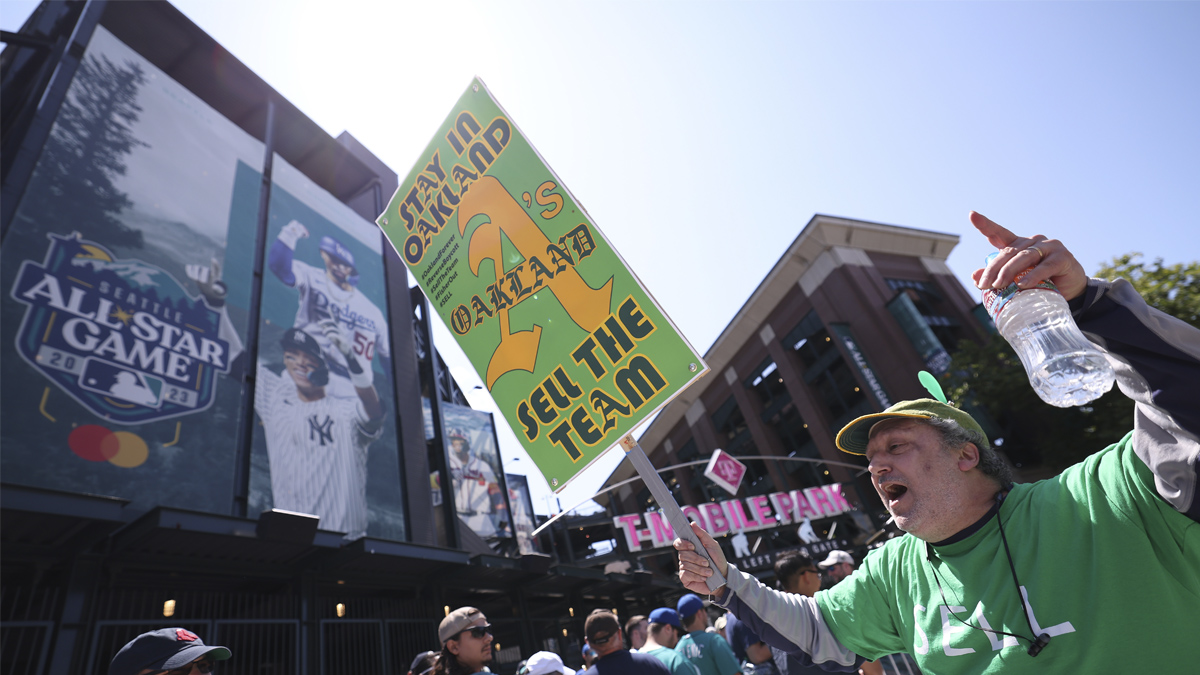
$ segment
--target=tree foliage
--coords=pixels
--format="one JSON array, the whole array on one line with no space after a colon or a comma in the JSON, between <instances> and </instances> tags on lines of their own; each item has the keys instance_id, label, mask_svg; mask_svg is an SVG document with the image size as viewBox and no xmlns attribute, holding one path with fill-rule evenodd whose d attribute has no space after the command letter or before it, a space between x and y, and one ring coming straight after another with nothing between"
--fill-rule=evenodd
<instances>
[{"instance_id":1,"label":"tree foliage","mask_svg":"<svg viewBox=\"0 0 1200 675\"><path fill-rule=\"evenodd\" d=\"M30 187L31 204L23 208L52 230L63 232L77 231L110 246L140 247L143 241L143 233L122 221L122 213L133 205L128 196L116 187L114 180L126 173L125 158L134 148L147 145L136 137L132 127L143 110L137 101L139 89L147 80L141 66L131 61L120 67L106 57L90 56L81 65L69 94L60 111Z\"/></svg>"},{"instance_id":2,"label":"tree foliage","mask_svg":"<svg viewBox=\"0 0 1200 675\"><path fill-rule=\"evenodd\" d=\"M1045 404L1032 389L1018 357L1002 336L994 332L983 344L965 340L953 357L951 369L943 378L943 386L951 400L966 402L982 409L991 420L983 420L993 440L1004 439L999 446L1019 468L1040 464L1051 470L1060 470L1077 462L1101 448L1118 440L1133 427L1133 405L1115 386L1109 393L1085 406L1062 409ZM1112 262L1101 267L1094 276L1109 279L1121 277L1129 280L1150 305L1200 328L1200 262L1164 266L1161 258L1150 264L1142 262L1140 253L1130 253L1114 258Z\"/></svg>"},{"instance_id":3,"label":"tree foliage","mask_svg":"<svg viewBox=\"0 0 1200 675\"><path fill-rule=\"evenodd\" d=\"M1200 328L1200 262L1180 263L1164 267L1162 258L1156 258L1153 263L1148 264L1140 261L1142 254L1136 252L1114 257L1113 262L1101 266L1093 276L1112 280L1119 277L1129 280L1150 305L1195 327Z\"/></svg>"}]
</instances>

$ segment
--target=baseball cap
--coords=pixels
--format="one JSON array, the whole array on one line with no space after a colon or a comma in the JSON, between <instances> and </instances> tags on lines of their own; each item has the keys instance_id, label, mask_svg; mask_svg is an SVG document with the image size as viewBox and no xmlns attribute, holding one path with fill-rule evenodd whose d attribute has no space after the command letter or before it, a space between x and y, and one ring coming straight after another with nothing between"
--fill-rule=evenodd
<instances>
[{"instance_id":1,"label":"baseball cap","mask_svg":"<svg viewBox=\"0 0 1200 675\"><path fill-rule=\"evenodd\" d=\"M125 645L112 659L108 671L110 675L135 675L145 669L157 671L178 669L205 656L217 661L231 659L231 651L225 647L206 645L196 634L182 628L174 627L143 633Z\"/></svg>"},{"instance_id":2,"label":"baseball cap","mask_svg":"<svg viewBox=\"0 0 1200 675\"><path fill-rule=\"evenodd\" d=\"M438 632L439 641L444 644L449 640L470 627L475 622L481 618L485 618L482 612L476 608L467 606L456 609L445 617L439 625Z\"/></svg>"},{"instance_id":3,"label":"baseball cap","mask_svg":"<svg viewBox=\"0 0 1200 675\"><path fill-rule=\"evenodd\" d=\"M322 352L320 346L314 337L301 329L295 328L288 328L284 333L280 341L284 350L295 349L306 353L313 357L320 362L324 363Z\"/></svg>"},{"instance_id":4,"label":"baseball cap","mask_svg":"<svg viewBox=\"0 0 1200 675\"><path fill-rule=\"evenodd\" d=\"M690 593L681 597L677 604L677 611L680 617L689 617L704 608L704 601L695 594Z\"/></svg>"},{"instance_id":5,"label":"baseball cap","mask_svg":"<svg viewBox=\"0 0 1200 675\"><path fill-rule=\"evenodd\" d=\"M565 675L574 675L576 671L564 665L560 656L551 652L545 651L538 651L526 660L524 669L521 672L526 675L548 675L554 673L562 673Z\"/></svg>"},{"instance_id":6,"label":"baseball cap","mask_svg":"<svg viewBox=\"0 0 1200 675\"><path fill-rule=\"evenodd\" d=\"M319 248L329 254L340 259L352 267L354 267L355 263L353 255L343 244L336 239L330 236L323 236Z\"/></svg>"},{"instance_id":7,"label":"baseball cap","mask_svg":"<svg viewBox=\"0 0 1200 675\"><path fill-rule=\"evenodd\" d=\"M598 644L605 644L615 634L620 633L620 625L615 615L606 611L597 611L588 616L585 623L585 635L589 643Z\"/></svg>"},{"instance_id":8,"label":"baseball cap","mask_svg":"<svg viewBox=\"0 0 1200 675\"><path fill-rule=\"evenodd\" d=\"M425 651L417 654L410 666L409 671L415 675L426 675L432 671L438 655L435 651Z\"/></svg>"},{"instance_id":9,"label":"baseball cap","mask_svg":"<svg viewBox=\"0 0 1200 675\"><path fill-rule=\"evenodd\" d=\"M652 611L649 616L649 621L653 623L668 624L682 630L682 625L678 613L673 609L666 607L661 607Z\"/></svg>"},{"instance_id":10,"label":"baseball cap","mask_svg":"<svg viewBox=\"0 0 1200 675\"><path fill-rule=\"evenodd\" d=\"M965 429L976 432L986 438L982 428L970 415L959 409L932 399L917 399L899 402L880 413L869 414L857 418L841 429L835 440L837 447L843 451L852 454L865 455L872 427L879 422L890 419L926 419L936 418L955 421Z\"/></svg>"},{"instance_id":11,"label":"baseball cap","mask_svg":"<svg viewBox=\"0 0 1200 675\"><path fill-rule=\"evenodd\" d=\"M830 552L828 556L817 565L822 568L828 568L840 563L844 563L855 564L852 556L847 552L839 550L835 550Z\"/></svg>"}]
</instances>

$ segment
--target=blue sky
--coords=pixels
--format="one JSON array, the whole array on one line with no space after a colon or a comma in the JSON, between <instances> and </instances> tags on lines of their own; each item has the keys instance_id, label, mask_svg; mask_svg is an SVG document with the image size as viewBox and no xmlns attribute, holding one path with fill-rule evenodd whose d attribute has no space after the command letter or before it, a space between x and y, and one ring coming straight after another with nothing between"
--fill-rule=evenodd
<instances>
[{"instance_id":1,"label":"blue sky","mask_svg":"<svg viewBox=\"0 0 1200 675\"><path fill-rule=\"evenodd\" d=\"M347 129L403 177L472 76L479 75L696 348L705 351L814 212L959 234L964 238L947 261L965 285L990 248L966 221L975 209L1017 232L1062 238L1089 271L1118 254L1135 251L1173 263L1200 260L1200 2L1133 3L837 2L417 2L182 0L174 4L332 135ZM614 452L561 496L564 507L587 497L619 457ZM470 387L478 380L444 333L439 344L459 381ZM37 3L0 0L0 25L14 31ZM503 429L500 441L509 471L534 472L512 435ZM535 509L546 511L546 491L534 471ZM487 397L476 390L473 405L491 410Z\"/></svg>"}]
</instances>

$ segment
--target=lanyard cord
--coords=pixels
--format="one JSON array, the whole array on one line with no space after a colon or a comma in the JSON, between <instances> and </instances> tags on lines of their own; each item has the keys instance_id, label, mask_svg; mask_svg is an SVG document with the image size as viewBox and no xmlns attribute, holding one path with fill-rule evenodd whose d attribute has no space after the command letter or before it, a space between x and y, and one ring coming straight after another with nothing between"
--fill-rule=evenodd
<instances>
[{"instance_id":1,"label":"lanyard cord","mask_svg":"<svg viewBox=\"0 0 1200 675\"><path fill-rule=\"evenodd\" d=\"M955 612L951 611L943 589L940 583L940 578L934 565L935 559L932 547L926 542L927 558L930 564L943 601L943 606L956 620L965 625L978 630L995 634L1008 636L1026 641L1030 643L1027 653L1032 657L1036 657L1049 642L1051 638L1049 634L1042 632L1036 639L1002 631L986 629L961 619ZM1020 585L1003 528L1002 521L1000 517L1000 507L1005 495L1005 490L997 494L997 508L995 516L1016 590L1021 603L1022 610L1031 634L1037 632L1033 629L1028 609Z\"/></svg>"}]
</instances>

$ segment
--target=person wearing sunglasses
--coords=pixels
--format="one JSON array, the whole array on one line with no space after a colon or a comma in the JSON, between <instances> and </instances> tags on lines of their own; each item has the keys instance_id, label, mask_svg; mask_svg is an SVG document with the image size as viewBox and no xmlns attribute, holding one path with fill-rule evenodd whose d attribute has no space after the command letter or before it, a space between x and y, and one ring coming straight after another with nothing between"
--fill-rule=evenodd
<instances>
[{"instance_id":1,"label":"person wearing sunglasses","mask_svg":"<svg viewBox=\"0 0 1200 675\"><path fill-rule=\"evenodd\" d=\"M439 625L438 636L442 644L442 650L434 665L432 675L473 675L484 671L485 665L491 662L493 657L492 648L493 638L490 625L485 616L479 609L472 607L461 607L449 613Z\"/></svg>"},{"instance_id":2,"label":"person wearing sunglasses","mask_svg":"<svg viewBox=\"0 0 1200 675\"><path fill-rule=\"evenodd\" d=\"M143 633L122 647L110 663L108 675L192 675L213 673L216 662L231 659L231 651L223 646L206 645L196 634L183 628L173 627Z\"/></svg>"}]
</instances>

